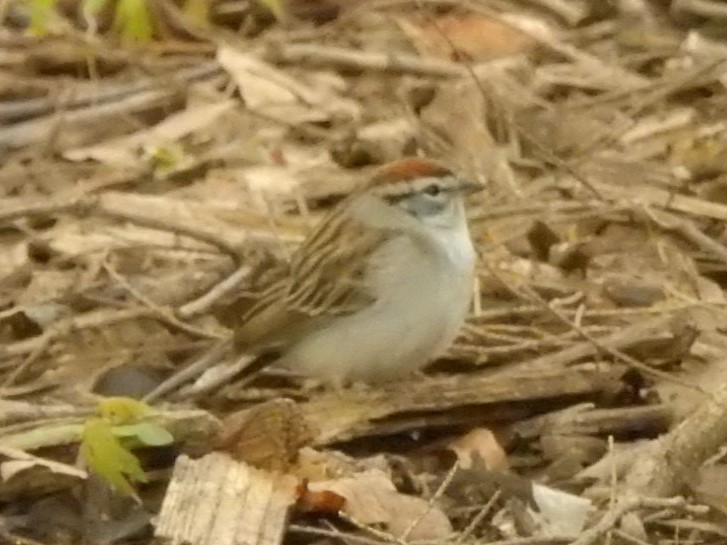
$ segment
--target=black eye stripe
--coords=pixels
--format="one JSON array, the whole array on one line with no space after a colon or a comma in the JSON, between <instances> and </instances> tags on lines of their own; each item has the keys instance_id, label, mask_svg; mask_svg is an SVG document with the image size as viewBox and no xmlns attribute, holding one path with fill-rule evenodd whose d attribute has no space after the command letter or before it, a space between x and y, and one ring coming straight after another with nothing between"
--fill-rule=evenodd
<instances>
[{"instance_id":1,"label":"black eye stripe","mask_svg":"<svg viewBox=\"0 0 727 545\"><path fill-rule=\"evenodd\" d=\"M434 183L429 185L422 191L426 194L430 196L436 196L440 194L442 190L441 186L438 184Z\"/></svg>"},{"instance_id":2,"label":"black eye stripe","mask_svg":"<svg viewBox=\"0 0 727 545\"><path fill-rule=\"evenodd\" d=\"M407 193L402 193L400 194L396 194L382 195L382 198L387 202L391 204L395 204L400 202L409 197L411 195Z\"/></svg>"},{"instance_id":3,"label":"black eye stripe","mask_svg":"<svg viewBox=\"0 0 727 545\"><path fill-rule=\"evenodd\" d=\"M403 193L399 194L395 194L383 195L381 197L387 202L391 204L395 204L400 202L413 196L412 193ZM420 191L424 194L431 197L436 197L443 193L446 190L437 184L433 184Z\"/></svg>"}]
</instances>

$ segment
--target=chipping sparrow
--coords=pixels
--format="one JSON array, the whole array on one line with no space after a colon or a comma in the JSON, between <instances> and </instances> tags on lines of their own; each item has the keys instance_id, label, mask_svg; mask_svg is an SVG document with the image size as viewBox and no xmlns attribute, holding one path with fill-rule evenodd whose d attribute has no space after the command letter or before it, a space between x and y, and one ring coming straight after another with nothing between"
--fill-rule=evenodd
<instances>
[{"instance_id":1,"label":"chipping sparrow","mask_svg":"<svg viewBox=\"0 0 727 545\"><path fill-rule=\"evenodd\" d=\"M235 336L238 348L276 352L279 356L276 363L305 375L334 380L386 381L412 372L443 353L458 333L470 305L475 261L475 254L466 221L462 194L480 187L458 177L441 164L428 159L404 158L384 166L367 182L342 201L310 235L292 257L286 277L266 288L261 298L248 312Z\"/></svg>"}]
</instances>

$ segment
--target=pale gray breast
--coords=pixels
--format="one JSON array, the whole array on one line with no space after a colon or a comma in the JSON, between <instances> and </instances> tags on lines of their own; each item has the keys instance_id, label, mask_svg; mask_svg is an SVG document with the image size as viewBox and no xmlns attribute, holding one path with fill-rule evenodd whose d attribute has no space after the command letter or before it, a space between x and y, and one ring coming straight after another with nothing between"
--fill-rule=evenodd
<instances>
[{"instance_id":1,"label":"pale gray breast","mask_svg":"<svg viewBox=\"0 0 727 545\"><path fill-rule=\"evenodd\" d=\"M449 236L446 241L429 236L425 239L418 239L404 234L389 241L373 256L372 263L368 273L375 288L376 298L383 305L403 305L421 317L444 311L456 305L456 299L461 300L464 305L468 304L473 277L474 265L474 252L468 235L462 238Z\"/></svg>"}]
</instances>

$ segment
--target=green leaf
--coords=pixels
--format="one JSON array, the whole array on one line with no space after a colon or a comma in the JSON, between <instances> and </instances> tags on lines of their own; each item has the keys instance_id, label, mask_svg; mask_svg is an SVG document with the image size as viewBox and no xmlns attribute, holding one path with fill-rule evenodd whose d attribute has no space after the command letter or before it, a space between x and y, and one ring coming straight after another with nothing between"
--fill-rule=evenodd
<instances>
[{"instance_id":1,"label":"green leaf","mask_svg":"<svg viewBox=\"0 0 727 545\"><path fill-rule=\"evenodd\" d=\"M256 0L258 3L268 9L279 22L285 19L287 15L286 12L286 4L285 0Z\"/></svg>"},{"instance_id":2,"label":"green leaf","mask_svg":"<svg viewBox=\"0 0 727 545\"><path fill-rule=\"evenodd\" d=\"M153 35L153 28L147 5L147 0L119 0L117 4L113 26L119 33L123 41L127 43L138 43L150 41Z\"/></svg>"},{"instance_id":3,"label":"green leaf","mask_svg":"<svg viewBox=\"0 0 727 545\"><path fill-rule=\"evenodd\" d=\"M172 170L185 160L185 152L183 147L179 143L169 143L161 145L146 150L149 154L149 159L155 170L162 172Z\"/></svg>"},{"instance_id":4,"label":"green leaf","mask_svg":"<svg viewBox=\"0 0 727 545\"><path fill-rule=\"evenodd\" d=\"M130 481L141 482L146 482L147 478L138 460L134 454L125 448L115 436L108 421L99 418L91 418L85 424L82 436L80 452L89 468L104 479L119 492L139 499Z\"/></svg>"},{"instance_id":5,"label":"green leaf","mask_svg":"<svg viewBox=\"0 0 727 545\"><path fill-rule=\"evenodd\" d=\"M134 422L145 416L149 415L153 413L153 409L145 403L132 398L124 397L108 397L99 402L98 411L101 417L114 425L120 425Z\"/></svg>"},{"instance_id":6,"label":"green leaf","mask_svg":"<svg viewBox=\"0 0 727 545\"><path fill-rule=\"evenodd\" d=\"M112 430L115 436L119 437L136 439L142 444L148 446L165 446L173 443L174 439L173 435L163 427L150 422L141 422L135 424L116 426Z\"/></svg>"},{"instance_id":7,"label":"green leaf","mask_svg":"<svg viewBox=\"0 0 727 545\"><path fill-rule=\"evenodd\" d=\"M29 0L30 29L32 33L39 36L43 36L48 32L52 18L56 15L55 8L57 0Z\"/></svg>"}]
</instances>

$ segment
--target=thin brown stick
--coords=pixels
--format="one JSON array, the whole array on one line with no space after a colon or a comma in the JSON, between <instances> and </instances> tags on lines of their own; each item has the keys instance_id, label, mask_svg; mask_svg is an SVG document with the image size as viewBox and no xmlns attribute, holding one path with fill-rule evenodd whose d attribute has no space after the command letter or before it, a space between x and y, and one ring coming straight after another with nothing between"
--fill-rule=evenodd
<instances>
[{"instance_id":1,"label":"thin brown stick","mask_svg":"<svg viewBox=\"0 0 727 545\"><path fill-rule=\"evenodd\" d=\"M162 307L137 290L111 266L105 261L102 266L109 276L126 290L131 296L157 314L160 319L177 328L194 336L205 338L214 339L222 338L220 334L216 334L193 326L181 321L175 317L171 309L167 307Z\"/></svg>"},{"instance_id":2,"label":"thin brown stick","mask_svg":"<svg viewBox=\"0 0 727 545\"><path fill-rule=\"evenodd\" d=\"M684 218L680 218L670 213L663 211L655 211L645 206L644 211L657 225L663 229L676 232L702 250L713 255L722 262L727 264L727 247L705 234L692 222Z\"/></svg>"},{"instance_id":3,"label":"thin brown stick","mask_svg":"<svg viewBox=\"0 0 727 545\"><path fill-rule=\"evenodd\" d=\"M465 75L466 71L461 65L443 60L423 59L417 56L401 53L385 53L371 52L310 44L292 44L288 45L276 44L267 50L266 57L273 62L278 62L332 66L340 68L405 73L423 76L436 77L459 77Z\"/></svg>"},{"instance_id":4,"label":"thin brown stick","mask_svg":"<svg viewBox=\"0 0 727 545\"><path fill-rule=\"evenodd\" d=\"M40 340L30 353L6 378L2 385L3 388L7 388L13 385L25 372L31 365L40 359L40 358L50 345L53 339L53 335L42 335Z\"/></svg>"},{"instance_id":5,"label":"thin brown stick","mask_svg":"<svg viewBox=\"0 0 727 545\"><path fill-rule=\"evenodd\" d=\"M222 73L221 67L213 61L180 70L174 74L168 74L163 77L149 77L141 80L137 79L127 84L121 84L115 81L107 84L95 85L86 91L75 91L60 99L60 104L56 97L50 98L46 97L4 102L0 106L0 122L14 122L51 113L59 107L69 111L118 102L128 97L150 91L170 82L182 88L192 82L210 78ZM7 0L3 0L3 4L7 4Z\"/></svg>"},{"instance_id":6,"label":"thin brown stick","mask_svg":"<svg viewBox=\"0 0 727 545\"><path fill-rule=\"evenodd\" d=\"M478 512L473 518L458 538L454 545L460 545L467 540L474 531L488 514L501 495L501 490L497 489L488 501Z\"/></svg>"},{"instance_id":7,"label":"thin brown stick","mask_svg":"<svg viewBox=\"0 0 727 545\"><path fill-rule=\"evenodd\" d=\"M640 370L648 374L678 385L694 390L708 397L712 396L708 392L698 385L678 378L668 373L655 369L640 361L624 353L619 349L605 343L597 339L587 332L580 326L567 318L557 309L550 305L528 286L521 286L528 294L532 298L547 307L556 318L576 331L600 352L606 353L632 367ZM637 336L633 335L633 330L637 328L633 327L623 332L633 340L638 340L641 335ZM654 320L654 324L659 324L663 319L663 326L669 322L662 317ZM645 324L641 324L638 329L642 331ZM622 332L619 332L610 336L612 338ZM570 350L566 349L563 352Z\"/></svg>"},{"instance_id":8,"label":"thin brown stick","mask_svg":"<svg viewBox=\"0 0 727 545\"><path fill-rule=\"evenodd\" d=\"M556 545L570 543L574 538L574 536L532 536L530 537L525 537L508 539L488 542L487 545Z\"/></svg>"},{"instance_id":9,"label":"thin brown stick","mask_svg":"<svg viewBox=\"0 0 727 545\"><path fill-rule=\"evenodd\" d=\"M398 541L406 543L413 530L421 523L425 516L429 513L436 503L444 494L459 470L460 464L457 460L450 469L442 482L430 499L429 499L427 507L421 514L411 521L411 522L398 538Z\"/></svg>"},{"instance_id":10,"label":"thin brown stick","mask_svg":"<svg viewBox=\"0 0 727 545\"><path fill-rule=\"evenodd\" d=\"M187 318L204 313L216 302L236 289L240 282L250 274L251 269L248 265L243 265L214 286L208 291L196 299L188 302L177 309L176 314L181 317Z\"/></svg>"},{"instance_id":11,"label":"thin brown stick","mask_svg":"<svg viewBox=\"0 0 727 545\"><path fill-rule=\"evenodd\" d=\"M198 240L216 247L237 260L238 256L238 249L227 239L211 231L206 231L166 219L140 213L129 210L134 203L126 195L111 192L95 195L88 195L50 198L45 200L20 198L14 199L6 199L0 206L0 223L15 220L23 217L64 213L80 216L93 215L131 222L137 225L169 232Z\"/></svg>"},{"instance_id":12,"label":"thin brown stick","mask_svg":"<svg viewBox=\"0 0 727 545\"><path fill-rule=\"evenodd\" d=\"M621 519L626 513L645 508L683 508L687 503L683 497L663 498L654 498L632 497L619 500L613 509L609 510L594 526L580 533L580 536L570 545L590 545L616 526Z\"/></svg>"},{"instance_id":13,"label":"thin brown stick","mask_svg":"<svg viewBox=\"0 0 727 545\"><path fill-rule=\"evenodd\" d=\"M43 345L72 330L92 328L144 317L153 317L158 318L158 314L147 308L133 308L129 309L99 309L80 315L60 320L47 329L44 333L38 336L0 346L0 358L7 358L25 355L33 352Z\"/></svg>"},{"instance_id":14,"label":"thin brown stick","mask_svg":"<svg viewBox=\"0 0 727 545\"><path fill-rule=\"evenodd\" d=\"M340 512L338 517L348 522L360 530L370 534L379 539L384 543L394 543L398 545L410 545L403 541L402 541L395 536L387 532L366 524L344 512Z\"/></svg>"},{"instance_id":15,"label":"thin brown stick","mask_svg":"<svg viewBox=\"0 0 727 545\"><path fill-rule=\"evenodd\" d=\"M161 397L203 373L206 369L219 362L223 355L227 353L230 347L230 340L221 340L216 343L188 366L181 369L166 379L153 390L144 396L143 400L147 402L155 401Z\"/></svg>"}]
</instances>

